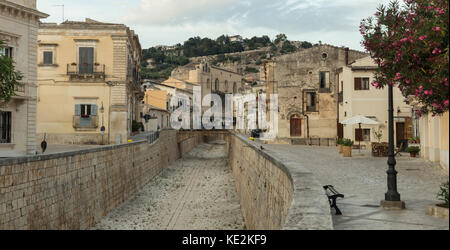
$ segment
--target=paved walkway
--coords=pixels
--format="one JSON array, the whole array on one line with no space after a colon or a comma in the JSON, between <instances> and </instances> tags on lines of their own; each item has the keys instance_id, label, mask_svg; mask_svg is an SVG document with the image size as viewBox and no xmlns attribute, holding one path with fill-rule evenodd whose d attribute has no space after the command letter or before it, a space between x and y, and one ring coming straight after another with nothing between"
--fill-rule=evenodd
<instances>
[{"instance_id":1,"label":"paved walkway","mask_svg":"<svg viewBox=\"0 0 450 250\"><path fill-rule=\"evenodd\" d=\"M182 159L176 162L148 184L134 196L98 223L94 229L119 230L215 230L221 229L225 230L244 229L244 224L232 174L228 162L226 148L223 141L214 143L200 145Z\"/></svg>"},{"instance_id":2,"label":"paved walkway","mask_svg":"<svg viewBox=\"0 0 450 250\"><path fill-rule=\"evenodd\" d=\"M337 190L346 195L345 199L339 200L338 204L344 215L333 217L335 229L342 230L365 230L373 229L377 230L390 229L449 229L449 220L434 218L426 215L426 207L431 204L439 203L436 197L440 184L449 179L448 173L437 167L432 166L421 159L412 159L405 154L397 158L398 184L399 192L406 203L407 209L402 211L386 211L380 208L379 204L387 190L387 158L373 158L365 156L358 156L351 158L345 158L339 155L336 148L286 145L264 145L264 149L275 154L282 159L287 159L296 161L314 173L319 182L324 185L334 185ZM358 150L354 150L354 154L358 155Z\"/></svg>"}]
</instances>

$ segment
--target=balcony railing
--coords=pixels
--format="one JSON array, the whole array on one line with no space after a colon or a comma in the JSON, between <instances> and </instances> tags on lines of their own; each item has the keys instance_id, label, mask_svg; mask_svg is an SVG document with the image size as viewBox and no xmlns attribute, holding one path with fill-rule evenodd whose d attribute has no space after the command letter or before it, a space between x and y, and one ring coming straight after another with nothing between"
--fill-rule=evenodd
<instances>
[{"instance_id":1,"label":"balcony railing","mask_svg":"<svg viewBox=\"0 0 450 250\"><path fill-rule=\"evenodd\" d=\"M73 116L73 127L79 129L85 129L83 128L92 129L98 128L98 116L91 115L89 116L84 117L82 116Z\"/></svg>"},{"instance_id":2,"label":"balcony railing","mask_svg":"<svg viewBox=\"0 0 450 250\"><path fill-rule=\"evenodd\" d=\"M16 85L14 88L14 91L16 96L23 97L25 94L25 87L22 83L22 85L18 86L20 85Z\"/></svg>"},{"instance_id":3,"label":"balcony railing","mask_svg":"<svg viewBox=\"0 0 450 250\"><path fill-rule=\"evenodd\" d=\"M69 75L73 80L73 78L78 79L104 79L105 77L105 64L97 64L99 63L92 64L88 64L88 63L81 65L74 63L70 64L67 64L67 75Z\"/></svg>"}]
</instances>

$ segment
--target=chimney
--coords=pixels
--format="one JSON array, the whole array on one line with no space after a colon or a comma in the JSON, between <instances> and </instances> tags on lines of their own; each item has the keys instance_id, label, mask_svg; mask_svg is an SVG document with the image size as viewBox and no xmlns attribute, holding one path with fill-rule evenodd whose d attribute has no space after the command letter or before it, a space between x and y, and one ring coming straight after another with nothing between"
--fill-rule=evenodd
<instances>
[{"instance_id":1,"label":"chimney","mask_svg":"<svg viewBox=\"0 0 450 250\"><path fill-rule=\"evenodd\" d=\"M349 48L345 48L345 65L348 65L349 63Z\"/></svg>"}]
</instances>

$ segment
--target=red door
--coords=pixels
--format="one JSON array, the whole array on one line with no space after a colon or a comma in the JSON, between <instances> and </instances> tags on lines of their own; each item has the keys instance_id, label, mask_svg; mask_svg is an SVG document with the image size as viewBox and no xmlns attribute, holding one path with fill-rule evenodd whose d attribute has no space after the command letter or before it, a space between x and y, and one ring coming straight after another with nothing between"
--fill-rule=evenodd
<instances>
[{"instance_id":1,"label":"red door","mask_svg":"<svg viewBox=\"0 0 450 250\"><path fill-rule=\"evenodd\" d=\"M297 137L301 136L301 119L297 116L295 115L291 117L290 121L290 125L291 137Z\"/></svg>"}]
</instances>

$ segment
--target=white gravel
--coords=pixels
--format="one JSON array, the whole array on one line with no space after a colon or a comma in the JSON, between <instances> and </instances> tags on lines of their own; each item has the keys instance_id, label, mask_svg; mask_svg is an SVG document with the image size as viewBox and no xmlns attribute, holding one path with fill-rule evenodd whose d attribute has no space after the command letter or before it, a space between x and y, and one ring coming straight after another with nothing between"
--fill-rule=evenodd
<instances>
[{"instance_id":1,"label":"white gravel","mask_svg":"<svg viewBox=\"0 0 450 250\"><path fill-rule=\"evenodd\" d=\"M228 162L225 142L213 142L208 144L201 144L182 159L173 164L148 184L144 188L114 211L100 221L93 229L111 230L217 230L244 229L244 223L234 182Z\"/></svg>"}]
</instances>

